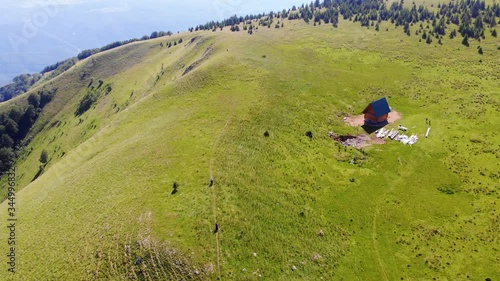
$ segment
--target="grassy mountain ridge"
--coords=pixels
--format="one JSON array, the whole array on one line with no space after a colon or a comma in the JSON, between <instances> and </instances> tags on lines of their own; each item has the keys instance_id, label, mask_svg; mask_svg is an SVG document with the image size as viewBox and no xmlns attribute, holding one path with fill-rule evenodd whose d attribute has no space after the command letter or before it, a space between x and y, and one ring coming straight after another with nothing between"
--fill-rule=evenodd
<instances>
[{"instance_id":1,"label":"grassy mountain ridge","mask_svg":"<svg viewBox=\"0 0 500 281\"><path fill-rule=\"evenodd\" d=\"M325 25L313 27L301 21L285 21L284 29L262 28L252 35L228 32L195 32L131 44L90 57L49 84L59 89L34 128L40 132L30 144L31 153L18 161L18 207L18 275L2 271L3 280L83 280L141 278L141 273L160 280L162 263L141 267L152 253L168 258L169 249L176 249L187 260L190 277L216 279L219 275L228 280L260 279L285 280L319 279L368 280L421 279L467 280L467 275L478 280L500 276L498 248L494 244L498 239L498 162L498 137L494 132L498 111L498 76L490 75L499 61L498 55L483 56L481 62L457 42L441 47L417 44L396 29L378 33L340 19L338 29ZM386 95L393 108L403 114L402 123L422 139L412 148L394 142L359 150L341 147L326 136L326 132L359 133L342 121L343 116L359 113L369 101ZM113 87L109 95L102 94L88 111L79 116L74 114L81 99L98 80ZM41 177L30 183L39 166L38 158L43 148L49 152L49 163ZM431 137L425 140L426 118L432 119ZM168 49L164 43L182 38L184 42ZM492 49L497 42L485 40L480 45ZM215 188L207 188L210 175L215 176ZM1 217L6 219L6 201L1 205ZM218 237L212 233L216 220L220 226ZM172 183L178 182L178 193L172 194ZM313 131L312 141L304 134Z\"/></svg>"},{"instance_id":2,"label":"grassy mountain ridge","mask_svg":"<svg viewBox=\"0 0 500 281\"><path fill-rule=\"evenodd\" d=\"M162 64L155 62L167 52L149 52L154 49L161 50L157 42L135 47L131 44L120 48L115 52L106 52L98 54L78 64L66 74L47 83L44 87L57 89L58 93L44 110L32 129L33 136L39 131L50 130L51 139L44 137L44 144L52 144L58 137L67 136L58 142L67 147L76 147L92 136L97 130L99 119L107 119L124 109L135 101L141 99L155 89L158 76L161 72ZM120 95L112 95L103 97L99 101L98 113L79 116L75 116L74 104L80 101L84 93L88 91L90 81L97 85L97 80L107 81L106 84L114 84L113 80L108 80L121 71L126 73L131 71L136 78L133 82L126 75L124 80L118 80L115 91L119 91ZM196 54L190 54L191 49L199 51L200 45L193 45L184 49L178 48L176 53L186 54L186 56L177 56L175 51L170 61L172 65L168 67L170 71L163 80L175 79L175 75L180 76L181 71L180 67L185 64L185 60L193 59ZM54 146L54 152L60 156L64 149L60 146ZM20 105L24 102L22 98L16 98L8 103L16 103ZM27 161L36 166L36 158L40 153L33 153L33 161ZM168 56L172 54L172 50L168 50ZM145 61L138 65L140 59ZM119 64L105 62L112 62L117 61ZM145 60L148 51L149 58ZM68 130L71 125L76 126Z\"/></svg>"}]
</instances>

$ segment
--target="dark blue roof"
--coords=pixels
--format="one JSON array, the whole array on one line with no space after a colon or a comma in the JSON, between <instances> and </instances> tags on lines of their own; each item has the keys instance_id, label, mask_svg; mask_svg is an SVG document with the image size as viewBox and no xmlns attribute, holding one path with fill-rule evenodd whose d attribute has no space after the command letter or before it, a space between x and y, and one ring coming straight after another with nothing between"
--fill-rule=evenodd
<instances>
[{"instance_id":1,"label":"dark blue roof","mask_svg":"<svg viewBox=\"0 0 500 281\"><path fill-rule=\"evenodd\" d=\"M371 103L371 105L374 111L376 117L378 118L382 116L391 112L387 101L385 97L382 98Z\"/></svg>"}]
</instances>

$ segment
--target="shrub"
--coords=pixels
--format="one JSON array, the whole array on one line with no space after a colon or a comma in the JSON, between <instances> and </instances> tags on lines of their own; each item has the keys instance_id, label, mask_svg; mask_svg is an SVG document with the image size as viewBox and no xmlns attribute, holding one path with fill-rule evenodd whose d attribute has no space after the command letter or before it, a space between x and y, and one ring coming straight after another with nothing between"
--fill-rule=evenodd
<instances>
[{"instance_id":1,"label":"shrub","mask_svg":"<svg viewBox=\"0 0 500 281\"><path fill-rule=\"evenodd\" d=\"M455 190L453 188L449 187L440 187L436 189L440 190L439 191L445 194L451 195L455 193Z\"/></svg>"},{"instance_id":2,"label":"shrub","mask_svg":"<svg viewBox=\"0 0 500 281\"><path fill-rule=\"evenodd\" d=\"M173 189L171 193L173 195L177 193L178 191L179 184L176 182L174 182L173 185L172 189L173 187Z\"/></svg>"},{"instance_id":3,"label":"shrub","mask_svg":"<svg viewBox=\"0 0 500 281\"><path fill-rule=\"evenodd\" d=\"M46 150L44 150L46 149L42 150L39 160L41 163L46 164L48 161L48 154Z\"/></svg>"},{"instance_id":4,"label":"shrub","mask_svg":"<svg viewBox=\"0 0 500 281\"><path fill-rule=\"evenodd\" d=\"M305 135L311 139L313 138L313 133L311 131L307 131Z\"/></svg>"},{"instance_id":5,"label":"shrub","mask_svg":"<svg viewBox=\"0 0 500 281\"><path fill-rule=\"evenodd\" d=\"M77 109L75 113L76 116L81 115L91 108L94 103L98 100L99 96L99 94L95 92L90 91L81 99Z\"/></svg>"}]
</instances>

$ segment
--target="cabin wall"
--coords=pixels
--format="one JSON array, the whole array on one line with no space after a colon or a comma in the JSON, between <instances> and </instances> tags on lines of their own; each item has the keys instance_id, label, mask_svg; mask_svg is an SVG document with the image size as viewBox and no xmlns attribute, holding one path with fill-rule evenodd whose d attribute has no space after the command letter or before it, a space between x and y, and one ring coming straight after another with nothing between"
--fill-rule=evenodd
<instances>
[{"instance_id":1,"label":"cabin wall","mask_svg":"<svg viewBox=\"0 0 500 281\"><path fill-rule=\"evenodd\" d=\"M375 115L375 112L372 105L371 107L371 104L363 111L364 115L364 125L369 126L377 127L381 127L387 125L388 123L387 118L388 120L388 114L383 115L377 118Z\"/></svg>"}]
</instances>

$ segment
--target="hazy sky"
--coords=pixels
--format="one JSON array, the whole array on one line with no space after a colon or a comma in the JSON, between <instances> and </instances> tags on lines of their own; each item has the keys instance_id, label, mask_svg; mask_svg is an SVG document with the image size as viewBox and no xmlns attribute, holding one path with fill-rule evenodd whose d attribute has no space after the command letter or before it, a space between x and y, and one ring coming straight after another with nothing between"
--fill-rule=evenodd
<instances>
[{"instance_id":1,"label":"hazy sky","mask_svg":"<svg viewBox=\"0 0 500 281\"><path fill-rule=\"evenodd\" d=\"M221 20L235 14L239 16L272 11L277 11L310 2L302 0L192 0L172 1L148 0L131 2L114 0L3 0L0 9L0 68L0 85L8 83L14 76L23 73L39 72L43 67L76 55L83 49L100 47L112 42L149 35L153 31L183 31L192 26L214 20Z\"/></svg>"}]
</instances>

